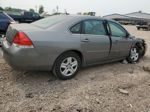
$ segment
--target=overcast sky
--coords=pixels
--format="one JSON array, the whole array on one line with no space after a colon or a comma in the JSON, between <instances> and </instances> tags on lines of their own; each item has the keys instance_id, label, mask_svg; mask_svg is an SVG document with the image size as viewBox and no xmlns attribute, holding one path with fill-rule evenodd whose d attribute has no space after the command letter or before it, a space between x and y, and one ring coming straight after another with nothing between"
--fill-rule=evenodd
<instances>
[{"instance_id":1,"label":"overcast sky","mask_svg":"<svg viewBox=\"0 0 150 112\"><path fill-rule=\"evenodd\" d=\"M42 5L45 7L45 11L52 13L53 9L56 9L57 4L59 6L59 10L60 12L64 12L65 8L69 13L74 14L75 14L78 12L87 12L92 11L96 12L98 16L103 16L108 14L117 13L124 14L132 12L140 11L140 10L147 13L150 13L150 0L0 0L0 6L5 7L11 7L24 9L28 9L33 8L34 10L36 6Z\"/></svg>"}]
</instances>

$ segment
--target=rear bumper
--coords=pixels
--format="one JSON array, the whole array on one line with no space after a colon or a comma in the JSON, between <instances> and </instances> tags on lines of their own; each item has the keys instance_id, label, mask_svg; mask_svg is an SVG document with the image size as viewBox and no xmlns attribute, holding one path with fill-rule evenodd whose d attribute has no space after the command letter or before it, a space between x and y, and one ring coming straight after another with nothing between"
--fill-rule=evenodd
<instances>
[{"instance_id":1,"label":"rear bumper","mask_svg":"<svg viewBox=\"0 0 150 112\"><path fill-rule=\"evenodd\" d=\"M52 65L53 65L48 56L47 55L43 55L37 52L38 51L34 48L19 48L13 45L11 45L5 40L1 42L3 43L2 44L3 56L7 63L12 67L19 70L28 70L33 71L31 70L46 71L50 71L52 69Z\"/></svg>"}]
</instances>

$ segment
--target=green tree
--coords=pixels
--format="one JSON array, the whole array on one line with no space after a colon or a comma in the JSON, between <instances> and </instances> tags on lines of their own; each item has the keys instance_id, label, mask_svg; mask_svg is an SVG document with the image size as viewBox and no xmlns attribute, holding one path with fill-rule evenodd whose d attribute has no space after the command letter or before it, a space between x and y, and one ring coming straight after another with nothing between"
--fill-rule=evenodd
<instances>
[{"instance_id":1,"label":"green tree","mask_svg":"<svg viewBox=\"0 0 150 112\"><path fill-rule=\"evenodd\" d=\"M84 12L83 15L88 15L88 13Z\"/></svg>"},{"instance_id":2,"label":"green tree","mask_svg":"<svg viewBox=\"0 0 150 112\"><path fill-rule=\"evenodd\" d=\"M97 15L96 14L96 12L88 12L88 15L93 16Z\"/></svg>"},{"instance_id":3,"label":"green tree","mask_svg":"<svg viewBox=\"0 0 150 112\"><path fill-rule=\"evenodd\" d=\"M3 8L1 6L0 9L1 10L3 11Z\"/></svg>"},{"instance_id":4,"label":"green tree","mask_svg":"<svg viewBox=\"0 0 150 112\"><path fill-rule=\"evenodd\" d=\"M29 9L30 12L35 12L35 10L33 9Z\"/></svg>"},{"instance_id":5,"label":"green tree","mask_svg":"<svg viewBox=\"0 0 150 112\"><path fill-rule=\"evenodd\" d=\"M41 4L39 7L39 12L38 10L39 14L42 14L44 12L44 8Z\"/></svg>"},{"instance_id":6,"label":"green tree","mask_svg":"<svg viewBox=\"0 0 150 112\"><path fill-rule=\"evenodd\" d=\"M7 7L3 10L8 11L12 11L12 8L11 7Z\"/></svg>"}]
</instances>

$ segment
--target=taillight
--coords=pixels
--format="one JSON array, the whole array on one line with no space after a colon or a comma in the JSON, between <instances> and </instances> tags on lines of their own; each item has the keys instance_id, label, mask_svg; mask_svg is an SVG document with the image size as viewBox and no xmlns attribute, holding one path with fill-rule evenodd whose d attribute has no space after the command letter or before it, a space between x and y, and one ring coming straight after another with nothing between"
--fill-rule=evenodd
<instances>
[{"instance_id":1,"label":"taillight","mask_svg":"<svg viewBox=\"0 0 150 112\"><path fill-rule=\"evenodd\" d=\"M18 32L15 36L13 42L15 44L18 46L27 46L28 47L33 46L33 43L32 42L25 33L21 32Z\"/></svg>"},{"instance_id":2,"label":"taillight","mask_svg":"<svg viewBox=\"0 0 150 112\"><path fill-rule=\"evenodd\" d=\"M9 21L8 24L15 24L15 22L13 21Z\"/></svg>"}]
</instances>

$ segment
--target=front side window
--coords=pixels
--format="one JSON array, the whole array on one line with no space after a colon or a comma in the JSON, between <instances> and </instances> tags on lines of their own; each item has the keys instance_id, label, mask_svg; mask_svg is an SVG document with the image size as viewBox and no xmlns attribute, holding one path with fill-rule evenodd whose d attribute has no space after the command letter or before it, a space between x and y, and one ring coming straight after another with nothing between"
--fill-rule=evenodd
<instances>
[{"instance_id":1,"label":"front side window","mask_svg":"<svg viewBox=\"0 0 150 112\"><path fill-rule=\"evenodd\" d=\"M106 35L106 33L103 23L103 21L97 20L88 20L84 21L84 34L88 34L97 35Z\"/></svg>"},{"instance_id":2,"label":"front side window","mask_svg":"<svg viewBox=\"0 0 150 112\"><path fill-rule=\"evenodd\" d=\"M71 27L70 31L73 33L80 34L81 32L81 23L79 23L77 24L72 27Z\"/></svg>"},{"instance_id":3,"label":"front side window","mask_svg":"<svg viewBox=\"0 0 150 112\"><path fill-rule=\"evenodd\" d=\"M36 13L33 13L33 17L38 17L40 16Z\"/></svg>"},{"instance_id":4,"label":"front side window","mask_svg":"<svg viewBox=\"0 0 150 112\"><path fill-rule=\"evenodd\" d=\"M111 35L113 36L122 37L126 37L126 31L119 25L113 22L108 22L111 30Z\"/></svg>"}]
</instances>

